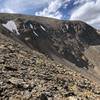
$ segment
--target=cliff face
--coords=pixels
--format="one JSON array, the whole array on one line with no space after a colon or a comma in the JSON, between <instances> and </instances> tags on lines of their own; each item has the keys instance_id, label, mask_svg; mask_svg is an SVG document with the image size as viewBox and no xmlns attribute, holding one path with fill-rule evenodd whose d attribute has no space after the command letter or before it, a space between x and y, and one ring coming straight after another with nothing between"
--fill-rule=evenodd
<instances>
[{"instance_id":1,"label":"cliff face","mask_svg":"<svg viewBox=\"0 0 100 100\"><path fill-rule=\"evenodd\" d=\"M100 62L99 64L100 56L99 58L100 52L100 36L94 28L81 21L61 21L59 20L40 17L36 17L20 15L0 14L0 24L1 40L0 38L1 45L0 49L1 53L1 58L0 56L1 62L1 73L2 79L0 79L4 82L1 87L5 86L8 90L8 97L9 96L13 97L9 94L14 89L19 89L18 90L20 94L20 89L21 87L24 94L24 90L28 92L31 92L31 97L33 92L28 89L34 90L33 87L36 88L37 91L35 97L33 96L31 99L34 97L39 98L46 98L40 100L48 100L47 95L48 94L41 94L43 92L42 87L41 88L36 84L43 85L48 85L43 87L46 89L44 91L47 92L47 88L49 89L47 86L52 85L56 86L56 90L49 91L49 93L53 92L52 95L55 96L54 94L60 95L54 100L59 100L61 94L57 93L57 91L61 92L60 89L59 84L63 88L62 84L63 85L65 85L65 83L68 83L67 88L71 88L69 83L73 83L72 87L74 88L74 86L78 89L81 82L75 81L77 80L81 80L85 81L85 78L81 78L84 76L91 79L90 80L95 81L100 84ZM69 93L67 89L68 94L64 94L66 90L62 89L63 93L62 94L69 98L71 93L72 97L79 97L79 93L82 93L78 90L77 89L78 93L70 92ZM5 88L1 88L1 96L5 98L4 92L2 89L4 89ZM80 72L83 76L81 76L73 72ZM92 95L99 96L99 94L95 94L95 92L94 91ZM33 83L35 79L36 81L35 86L33 86ZM36 96L39 92L41 95L37 97ZM12 88L8 89L8 84ZM14 74L9 72L15 72L15 77ZM93 83L89 81L89 85ZM29 87L24 87L24 85L27 86L29 85ZM91 86L93 92L93 87L94 85ZM31 79L30 83L27 82ZM17 46L19 45L23 45L23 47L21 46ZM43 84L42 84L40 80L42 80ZM21 84L17 83L21 81ZM51 86L52 90L54 87ZM60 76L61 80L58 78ZM73 82L69 81L71 79ZM82 82L83 86L84 88L84 84ZM40 89L42 92L38 91ZM90 92L92 90L89 90L89 94ZM12 93L13 96L15 94L13 93ZM8 74L4 74L4 73L4 72ZM72 72L72 74L68 74ZM63 79L64 83L62 83ZM87 88L85 92L88 90ZM16 94L18 95L18 93L14 93ZM84 96L83 95L84 100L85 100ZM77 78L80 77L80 79ZM27 49L26 51L24 50Z\"/></svg>"}]
</instances>

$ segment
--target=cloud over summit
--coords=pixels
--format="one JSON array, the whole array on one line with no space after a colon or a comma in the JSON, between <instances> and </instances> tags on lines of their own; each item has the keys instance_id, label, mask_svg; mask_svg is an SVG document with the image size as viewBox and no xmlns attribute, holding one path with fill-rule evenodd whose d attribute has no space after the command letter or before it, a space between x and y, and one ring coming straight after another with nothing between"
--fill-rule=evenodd
<instances>
[{"instance_id":1,"label":"cloud over summit","mask_svg":"<svg viewBox=\"0 0 100 100\"><path fill-rule=\"evenodd\" d=\"M64 18L63 17L62 11L61 13L59 10L61 7L66 5L69 0L51 0L50 5L49 3L48 7L45 8L41 11L35 13L36 15L43 16L51 17L60 19Z\"/></svg>"},{"instance_id":2,"label":"cloud over summit","mask_svg":"<svg viewBox=\"0 0 100 100\"><path fill-rule=\"evenodd\" d=\"M88 0L88 1L84 3L78 7L74 10L73 11L71 15L70 20L81 20L87 22L89 24L93 25L95 27L100 28L100 0L95 0L97 1L93 0Z\"/></svg>"},{"instance_id":3,"label":"cloud over summit","mask_svg":"<svg viewBox=\"0 0 100 100\"><path fill-rule=\"evenodd\" d=\"M51 17L59 19L76 20L80 20L84 21L89 24L97 28L100 28L100 0L41 0L43 1L39 0L0 0L0 12L14 13L18 13L34 15L41 16Z\"/></svg>"}]
</instances>

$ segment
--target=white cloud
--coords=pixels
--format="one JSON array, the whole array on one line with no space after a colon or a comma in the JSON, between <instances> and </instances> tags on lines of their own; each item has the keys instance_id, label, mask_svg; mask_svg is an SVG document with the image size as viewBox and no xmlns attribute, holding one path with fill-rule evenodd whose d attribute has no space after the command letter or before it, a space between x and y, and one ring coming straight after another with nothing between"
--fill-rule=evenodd
<instances>
[{"instance_id":1,"label":"white cloud","mask_svg":"<svg viewBox=\"0 0 100 100\"><path fill-rule=\"evenodd\" d=\"M75 0L73 4L74 5L81 4L85 4L83 3L94 1L92 0Z\"/></svg>"},{"instance_id":2,"label":"white cloud","mask_svg":"<svg viewBox=\"0 0 100 100\"><path fill-rule=\"evenodd\" d=\"M8 8L6 8L2 9L4 8L0 9L0 12L3 13L3 12L8 13L16 13L14 11Z\"/></svg>"},{"instance_id":3,"label":"white cloud","mask_svg":"<svg viewBox=\"0 0 100 100\"><path fill-rule=\"evenodd\" d=\"M50 5L49 3L48 7L45 8L41 11L35 13L35 15L40 16L53 17L54 18L61 19L63 16L61 12L59 10L61 7L69 1L71 0L51 0Z\"/></svg>"},{"instance_id":4,"label":"white cloud","mask_svg":"<svg viewBox=\"0 0 100 100\"><path fill-rule=\"evenodd\" d=\"M1 2L3 2L2 5L4 7L0 9L0 12L6 12L10 13L12 11L16 13L18 13L23 12L23 11L28 9L28 8L32 7L33 9L39 7L37 8L41 7L46 4L50 2L50 0L42 0L42 3L41 0L6 0ZM9 10L8 11L8 9L9 9Z\"/></svg>"},{"instance_id":5,"label":"white cloud","mask_svg":"<svg viewBox=\"0 0 100 100\"><path fill-rule=\"evenodd\" d=\"M92 25L97 28L100 28L100 0L92 1L94 0L87 0L89 1L84 3L74 10L73 11L71 15L70 20L81 20L87 22L87 23Z\"/></svg>"},{"instance_id":6,"label":"white cloud","mask_svg":"<svg viewBox=\"0 0 100 100\"><path fill-rule=\"evenodd\" d=\"M0 12L15 13L28 13L28 10L29 12L31 8L31 13L30 13L31 15L33 11L33 15L35 12L35 15L42 16L52 17L54 18L61 19L70 14L69 9L66 8L70 5L69 4L69 2L72 0L41 0L43 1L39 0L4 0L0 1ZM100 28L100 0L74 0L74 1L73 5L76 7L72 8L70 9L72 9L71 14L70 20L81 20L86 22L92 25L97 28ZM65 10L66 9L66 14L62 12L59 10L61 8ZM38 10L41 9L44 8L43 10Z\"/></svg>"}]
</instances>

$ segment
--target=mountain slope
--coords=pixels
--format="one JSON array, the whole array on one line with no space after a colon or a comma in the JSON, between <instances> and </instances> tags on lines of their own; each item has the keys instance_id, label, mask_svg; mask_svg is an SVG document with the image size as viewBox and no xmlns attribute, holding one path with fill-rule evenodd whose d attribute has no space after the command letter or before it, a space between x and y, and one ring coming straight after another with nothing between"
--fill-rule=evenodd
<instances>
[{"instance_id":1,"label":"mountain slope","mask_svg":"<svg viewBox=\"0 0 100 100\"><path fill-rule=\"evenodd\" d=\"M64 66L60 64L55 63L55 62L48 59L43 55L35 51L32 51L30 50L26 47L21 45L7 37L3 36L0 32L0 99L3 100L9 99L10 100L35 100L50 100L48 99L55 100L76 100L80 99L87 100L99 100L100 96L100 91L95 82L91 81L80 74L67 68L67 66Z\"/></svg>"},{"instance_id":2,"label":"mountain slope","mask_svg":"<svg viewBox=\"0 0 100 100\"><path fill-rule=\"evenodd\" d=\"M100 36L93 27L90 26L83 22L79 21L63 21L41 17L35 17L22 15L4 14L0 14L0 54L0 60L1 82L1 86L0 91L1 99L5 99L9 98L13 100L16 98L26 98L26 93L29 98L33 100L37 99L44 100L48 100L49 96L47 95L53 95L49 97L54 99L55 100L65 100L69 98L69 100L77 98L76 100L79 98L83 98L83 100L90 100L94 99L99 98L100 93L97 89L94 83L92 83L93 81L98 84L100 83L100 72L99 74L100 68L99 59L100 49L99 44L100 46Z\"/></svg>"},{"instance_id":3,"label":"mountain slope","mask_svg":"<svg viewBox=\"0 0 100 100\"><path fill-rule=\"evenodd\" d=\"M97 74L96 70L92 69L95 67L98 69L100 69L100 63L99 65L95 65L84 53L90 47L100 45L100 36L94 28L90 26L83 22L79 21L61 21L59 20L46 18L40 17L27 16L21 15L2 14L0 15L1 29L1 33L6 34L4 35L9 36L16 40L17 40L23 43L29 47L29 48L37 50L42 53L46 55L50 58L54 60L67 65L72 66L72 70L73 69L80 71L80 68L83 68L82 72L83 70L85 73L84 68L90 70L90 72L94 73L95 77L99 78L99 74L97 77L96 73ZM69 64L70 63L72 64ZM78 67L75 67L76 66Z\"/></svg>"}]
</instances>

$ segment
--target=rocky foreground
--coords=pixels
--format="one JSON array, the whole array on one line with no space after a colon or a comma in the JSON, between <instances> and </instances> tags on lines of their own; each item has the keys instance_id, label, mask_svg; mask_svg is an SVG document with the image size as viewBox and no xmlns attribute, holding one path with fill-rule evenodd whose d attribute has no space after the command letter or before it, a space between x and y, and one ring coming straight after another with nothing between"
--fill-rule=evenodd
<instances>
[{"instance_id":1,"label":"rocky foreground","mask_svg":"<svg viewBox=\"0 0 100 100\"><path fill-rule=\"evenodd\" d=\"M100 87L99 87L94 83L96 82L91 81L80 74L68 69L67 66L60 65L56 63L55 63L48 58L47 58L43 55L35 51L28 50L26 46L23 46L7 37L0 34L0 100L100 100Z\"/></svg>"}]
</instances>

